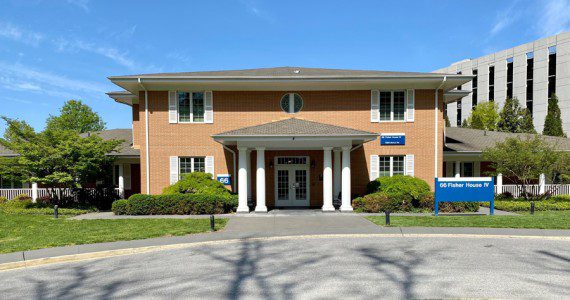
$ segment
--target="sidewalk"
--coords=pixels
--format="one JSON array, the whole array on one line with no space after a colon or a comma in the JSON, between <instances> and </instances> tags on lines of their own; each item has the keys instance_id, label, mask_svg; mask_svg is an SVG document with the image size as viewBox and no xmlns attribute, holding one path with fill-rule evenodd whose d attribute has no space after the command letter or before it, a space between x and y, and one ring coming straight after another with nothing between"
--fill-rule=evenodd
<instances>
[{"instance_id":1,"label":"sidewalk","mask_svg":"<svg viewBox=\"0 0 570 300\"><path fill-rule=\"evenodd\" d=\"M214 216L217 218L255 217L279 217L302 216L380 216L384 216L384 213L341 213L340 211L330 212L323 212L319 209L273 209L266 213L257 213L253 212L244 214L219 214ZM139 219L152 218L195 219L209 218L209 215L142 215L138 216L128 215L116 215L111 212L93 212L70 218L73 219L82 220L105 219ZM480 207L478 212L472 213L440 213L439 216L454 215L488 215L490 210L486 207ZM433 216L433 213L392 213L391 216ZM495 215L517 215L519 214L495 209Z\"/></svg>"},{"instance_id":2,"label":"sidewalk","mask_svg":"<svg viewBox=\"0 0 570 300\"><path fill-rule=\"evenodd\" d=\"M0 254L0 264L27 261L37 259L48 258L123 249L127 250L135 248L194 243L213 241L236 240L251 238L264 238L294 236L339 235L371 236L378 238L395 237L412 238L445 237L450 238L473 237L486 237L490 238L505 237L559 237L570 240L570 230L513 229L503 228L474 228L452 227L387 227L377 226L359 215L351 214L322 214L318 216L294 216L282 217L274 215L268 215L262 218L234 217L229 220L225 228L221 231L213 233L205 233L174 237L164 237L139 240L111 242L50 248L4 254Z\"/></svg>"}]
</instances>

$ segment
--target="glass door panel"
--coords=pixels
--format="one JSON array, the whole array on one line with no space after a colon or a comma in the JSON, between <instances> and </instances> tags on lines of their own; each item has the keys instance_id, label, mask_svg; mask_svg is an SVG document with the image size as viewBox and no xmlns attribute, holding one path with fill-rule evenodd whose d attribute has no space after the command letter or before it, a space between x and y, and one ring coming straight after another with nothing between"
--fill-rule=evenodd
<instances>
[{"instance_id":1,"label":"glass door panel","mask_svg":"<svg viewBox=\"0 0 570 300\"><path fill-rule=\"evenodd\" d=\"M289 181L289 170L277 170L277 194L278 200L283 201L288 201L289 199L289 188L290 190Z\"/></svg>"}]
</instances>

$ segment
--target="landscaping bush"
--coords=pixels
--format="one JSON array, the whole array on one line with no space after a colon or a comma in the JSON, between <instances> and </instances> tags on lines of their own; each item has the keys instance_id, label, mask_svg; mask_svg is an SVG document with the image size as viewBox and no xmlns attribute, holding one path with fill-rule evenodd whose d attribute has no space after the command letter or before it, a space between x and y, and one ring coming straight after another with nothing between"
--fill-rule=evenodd
<instances>
[{"instance_id":1,"label":"landscaping bush","mask_svg":"<svg viewBox=\"0 0 570 300\"><path fill-rule=\"evenodd\" d=\"M514 199L513 193L508 192L508 191L501 194L495 195L495 200L509 200Z\"/></svg>"},{"instance_id":2,"label":"landscaping bush","mask_svg":"<svg viewBox=\"0 0 570 300\"><path fill-rule=\"evenodd\" d=\"M0 196L0 204L1 204L5 203L9 200L5 197Z\"/></svg>"},{"instance_id":3,"label":"landscaping bush","mask_svg":"<svg viewBox=\"0 0 570 300\"><path fill-rule=\"evenodd\" d=\"M562 197L563 200L559 200L553 199L555 197L551 197L550 199L539 201L534 201L536 211L557 211L570 210L570 201L564 199L566 197ZM514 212L530 212L530 201L513 200L511 201L495 201L494 203L496 209ZM488 207L490 203L482 203L483 206Z\"/></svg>"},{"instance_id":4,"label":"landscaping bush","mask_svg":"<svg viewBox=\"0 0 570 300\"><path fill-rule=\"evenodd\" d=\"M444 213L467 212L477 212L479 208L479 203L475 202L439 202L439 211ZM433 193L429 193L431 194L425 196L420 199L420 208L424 209L430 212L433 212L435 208L435 202Z\"/></svg>"},{"instance_id":5,"label":"landscaping bush","mask_svg":"<svg viewBox=\"0 0 570 300\"><path fill-rule=\"evenodd\" d=\"M25 202L30 201L31 203L32 199L32 198L26 194L21 194L12 199L12 201L18 201Z\"/></svg>"},{"instance_id":6,"label":"landscaping bush","mask_svg":"<svg viewBox=\"0 0 570 300\"><path fill-rule=\"evenodd\" d=\"M199 172L191 172L193 173L186 174L175 184L165 188L163 191L163 195L188 194L198 194L217 195L221 195L225 196L231 194L229 190L221 183L213 179L211 174L207 173Z\"/></svg>"},{"instance_id":7,"label":"landscaping bush","mask_svg":"<svg viewBox=\"0 0 570 300\"><path fill-rule=\"evenodd\" d=\"M557 195L549 198L549 200L556 202L570 202L570 195Z\"/></svg>"},{"instance_id":8,"label":"landscaping bush","mask_svg":"<svg viewBox=\"0 0 570 300\"><path fill-rule=\"evenodd\" d=\"M424 180L409 176L398 175L390 177L380 177L375 180L368 183L367 188L367 193L370 194L380 192L384 192L389 198L397 197L406 202L411 204L416 207L419 206L419 202L421 198L426 196L431 193L429 185Z\"/></svg>"},{"instance_id":9,"label":"landscaping bush","mask_svg":"<svg viewBox=\"0 0 570 300\"><path fill-rule=\"evenodd\" d=\"M229 194L224 196L203 194L179 194L157 195L150 195L136 194L131 196L128 200L118 200L113 203L112 209L115 214L140 215L179 215L220 214L234 212L238 204L237 196Z\"/></svg>"},{"instance_id":10,"label":"landscaping bush","mask_svg":"<svg viewBox=\"0 0 570 300\"><path fill-rule=\"evenodd\" d=\"M386 194L382 193L374 193L353 200L353 206L355 210L361 212L374 213L383 212L387 210L394 211L400 210L400 206L399 199L393 199L389 198Z\"/></svg>"}]
</instances>

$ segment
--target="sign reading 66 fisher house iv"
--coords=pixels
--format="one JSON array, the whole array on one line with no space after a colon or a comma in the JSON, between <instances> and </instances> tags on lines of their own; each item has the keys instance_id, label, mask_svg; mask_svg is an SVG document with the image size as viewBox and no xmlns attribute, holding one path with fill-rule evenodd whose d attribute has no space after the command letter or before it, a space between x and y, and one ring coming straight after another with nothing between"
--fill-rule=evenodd
<instances>
[{"instance_id":1,"label":"sign reading 66 fisher house iv","mask_svg":"<svg viewBox=\"0 0 570 300\"><path fill-rule=\"evenodd\" d=\"M492 177L466 177L464 178L435 178L435 215L438 216L438 206L439 202L490 202L490 215L494 214L494 182Z\"/></svg>"}]
</instances>

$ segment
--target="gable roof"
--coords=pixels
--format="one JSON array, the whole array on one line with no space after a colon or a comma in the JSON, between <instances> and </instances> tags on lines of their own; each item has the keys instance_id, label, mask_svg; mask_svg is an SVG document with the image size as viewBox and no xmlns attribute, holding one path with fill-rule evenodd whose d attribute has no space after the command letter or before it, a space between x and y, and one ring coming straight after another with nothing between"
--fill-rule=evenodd
<instances>
[{"instance_id":1,"label":"gable roof","mask_svg":"<svg viewBox=\"0 0 570 300\"><path fill-rule=\"evenodd\" d=\"M445 146L444 151L459 152L481 152L487 148L492 147L498 143L502 142L509 138L516 137L523 139L536 136L538 134L511 133L505 132L489 131L466 128L454 127L446 127L446 133ZM561 137L557 137L538 135L551 145L555 147L555 149L562 151L570 151L570 139Z\"/></svg>"},{"instance_id":2,"label":"gable roof","mask_svg":"<svg viewBox=\"0 0 570 300\"><path fill-rule=\"evenodd\" d=\"M318 68L311 68L287 66L283 67L261 68L251 69L231 70L209 71L186 72L166 73L158 73L118 76L110 76L109 79L122 78L215 78L340 78L363 77L441 77L442 73L422 72L407 72L387 71L365 70L336 69ZM457 74L445 74L451 76L457 76Z\"/></svg>"},{"instance_id":3,"label":"gable roof","mask_svg":"<svg viewBox=\"0 0 570 300\"><path fill-rule=\"evenodd\" d=\"M212 135L214 138L231 137L364 137L375 138L378 134L370 132L358 130L350 128L327 124L295 118L288 119L252 126L224 132L218 134Z\"/></svg>"}]
</instances>

